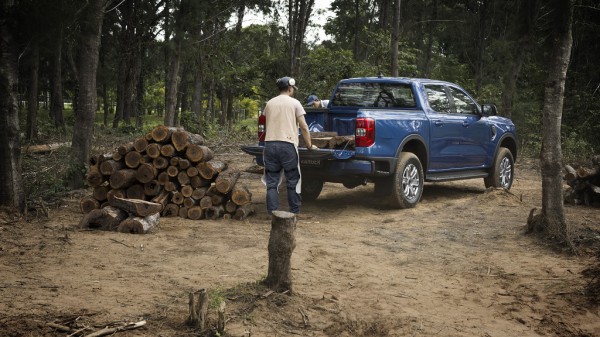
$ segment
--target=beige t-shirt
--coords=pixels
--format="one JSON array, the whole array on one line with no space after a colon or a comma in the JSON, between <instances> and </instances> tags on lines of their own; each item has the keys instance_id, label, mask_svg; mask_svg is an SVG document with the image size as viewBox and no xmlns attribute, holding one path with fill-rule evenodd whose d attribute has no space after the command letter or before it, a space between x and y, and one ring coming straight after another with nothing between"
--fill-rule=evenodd
<instances>
[{"instance_id":1,"label":"beige t-shirt","mask_svg":"<svg viewBox=\"0 0 600 337\"><path fill-rule=\"evenodd\" d=\"M296 118L306 114L306 113L300 102L296 99L287 95L283 94L269 100L265 106L266 126L266 132L265 141L283 141L292 143L297 146L299 141L298 132L298 124Z\"/></svg>"}]
</instances>

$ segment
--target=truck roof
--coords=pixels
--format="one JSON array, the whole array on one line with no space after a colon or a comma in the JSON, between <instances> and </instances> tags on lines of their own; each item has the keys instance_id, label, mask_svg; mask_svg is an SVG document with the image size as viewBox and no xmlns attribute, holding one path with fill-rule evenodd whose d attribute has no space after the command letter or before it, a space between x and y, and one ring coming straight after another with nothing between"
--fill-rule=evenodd
<instances>
[{"instance_id":1,"label":"truck roof","mask_svg":"<svg viewBox=\"0 0 600 337\"><path fill-rule=\"evenodd\" d=\"M401 83L422 82L433 83L446 84L450 84L457 85L450 82L445 81L428 79L422 78L398 77L359 77L355 78L344 79L339 82L342 83L375 83L384 82L388 83L392 82Z\"/></svg>"}]
</instances>

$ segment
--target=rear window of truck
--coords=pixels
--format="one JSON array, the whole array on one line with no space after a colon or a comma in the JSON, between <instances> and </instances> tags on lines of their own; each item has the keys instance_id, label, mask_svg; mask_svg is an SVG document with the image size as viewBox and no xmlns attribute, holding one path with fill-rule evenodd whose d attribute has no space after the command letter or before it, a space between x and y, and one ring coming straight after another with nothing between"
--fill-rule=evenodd
<instances>
[{"instance_id":1,"label":"rear window of truck","mask_svg":"<svg viewBox=\"0 0 600 337\"><path fill-rule=\"evenodd\" d=\"M332 102L334 106L339 106L393 108L416 108L416 101L411 84L399 83L387 83L367 82L365 83L343 83L339 84Z\"/></svg>"}]
</instances>

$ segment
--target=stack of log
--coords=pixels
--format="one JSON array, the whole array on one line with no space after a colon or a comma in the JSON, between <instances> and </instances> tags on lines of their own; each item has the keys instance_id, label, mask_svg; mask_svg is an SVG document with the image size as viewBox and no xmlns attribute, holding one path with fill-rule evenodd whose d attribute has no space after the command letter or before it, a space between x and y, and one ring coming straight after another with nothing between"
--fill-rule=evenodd
<instances>
[{"instance_id":1,"label":"stack of log","mask_svg":"<svg viewBox=\"0 0 600 337\"><path fill-rule=\"evenodd\" d=\"M319 148L326 149L332 149L355 150L355 135L344 136L340 136L335 132L312 132L310 133L312 144ZM300 134L299 141L299 147L306 147L306 143Z\"/></svg>"},{"instance_id":2,"label":"stack of log","mask_svg":"<svg viewBox=\"0 0 600 337\"><path fill-rule=\"evenodd\" d=\"M582 166L576 169L570 165L566 165L565 168L566 173L563 178L569 186L564 195L565 202L573 204L583 204L588 206L600 203L600 155L592 157L592 167L590 168Z\"/></svg>"},{"instance_id":3,"label":"stack of log","mask_svg":"<svg viewBox=\"0 0 600 337\"><path fill-rule=\"evenodd\" d=\"M113 153L90 157L88 172L86 176L87 183L93 188L93 194L80 200L81 211L86 214L94 210L113 206L114 200L125 199L132 199L159 204L161 216L177 216L196 220L204 219L232 218L241 220L254 213L250 190L237 182L241 172L228 167L227 163L217 159L211 149L204 145L203 136L188 132L183 129L159 125L146 135L126 144L121 145Z\"/></svg>"}]
</instances>

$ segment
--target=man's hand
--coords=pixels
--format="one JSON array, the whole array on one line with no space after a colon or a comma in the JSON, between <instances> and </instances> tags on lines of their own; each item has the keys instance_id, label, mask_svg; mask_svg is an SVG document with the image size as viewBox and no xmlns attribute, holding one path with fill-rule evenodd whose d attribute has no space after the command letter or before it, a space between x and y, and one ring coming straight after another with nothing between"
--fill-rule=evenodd
<instances>
[{"instance_id":1,"label":"man's hand","mask_svg":"<svg viewBox=\"0 0 600 337\"><path fill-rule=\"evenodd\" d=\"M306 148L310 151L318 149L318 147L313 144L314 145L312 145L309 147Z\"/></svg>"}]
</instances>

